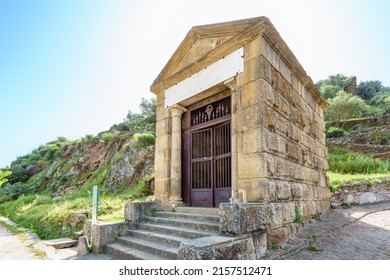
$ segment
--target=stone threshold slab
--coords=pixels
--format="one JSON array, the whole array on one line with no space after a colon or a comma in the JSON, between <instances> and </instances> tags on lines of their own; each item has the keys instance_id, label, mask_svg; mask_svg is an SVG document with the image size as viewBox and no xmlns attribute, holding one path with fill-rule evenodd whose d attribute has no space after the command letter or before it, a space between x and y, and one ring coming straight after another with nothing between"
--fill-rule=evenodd
<instances>
[{"instance_id":1,"label":"stone threshold slab","mask_svg":"<svg viewBox=\"0 0 390 280\"><path fill-rule=\"evenodd\" d=\"M48 240L44 241L44 244L51 246L57 249L67 248L76 246L78 241L70 238L58 238L60 239L56 239Z\"/></svg>"}]
</instances>

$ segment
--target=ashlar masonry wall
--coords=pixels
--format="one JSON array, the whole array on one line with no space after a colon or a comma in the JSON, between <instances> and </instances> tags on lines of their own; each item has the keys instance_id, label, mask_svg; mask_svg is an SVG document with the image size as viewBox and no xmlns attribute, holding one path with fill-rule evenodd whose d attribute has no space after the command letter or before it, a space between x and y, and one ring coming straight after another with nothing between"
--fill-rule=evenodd
<instances>
[{"instance_id":1,"label":"ashlar masonry wall","mask_svg":"<svg viewBox=\"0 0 390 280\"><path fill-rule=\"evenodd\" d=\"M270 45L264 37L259 37L246 45L244 59L245 71L236 77L237 89L237 102L236 106L237 120L236 126L238 137L238 188L245 191L248 202L270 202L278 213L283 213L274 217L271 228L276 228L294 221L296 215L295 206L299 209L304 218L308 218L329 208L330 193L326 186L326 173L328 166L326 159L327 151L325 144L325 127L323 119L323 111L310 89L301 83L294 71L287 66L283 59Z\"/></svg>"}]
</instances>

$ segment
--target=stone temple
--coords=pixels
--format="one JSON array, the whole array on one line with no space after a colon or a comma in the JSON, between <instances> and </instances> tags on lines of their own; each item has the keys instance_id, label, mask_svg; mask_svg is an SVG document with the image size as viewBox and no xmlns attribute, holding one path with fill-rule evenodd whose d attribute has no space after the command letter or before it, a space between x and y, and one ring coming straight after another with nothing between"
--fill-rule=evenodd
<instances>
[{"instance_id":1,"label":"stone temple","mask_svg":"<svg viewBox=\"0 0 390 280\"><path fill-rule=\"evenodd\" d=\"M323 110L328 104L268 18L258 17L248 19L193 27L186 36L151 86L151 90L157 97L157 111L155 165L155 201L151 203L127 203L125 217L133 228L142 228L149 213L146 209L153 206L161 215L168 211L177 216L181 212L196 214L199 228L203 218L208 218L207 213L215 214L216 234L179 243L174 259L259 259L270 244L280 245L299 228L300 219L309 218L329 208L330 193L327 187L326 173L328 169ZM158 220L165 223L167 218Z\"/></svg>"},{"instance_id":2,"label":"stone temple","mask_svg":"<svg viewBox=\"0 0 390 280\"><path fill-rule=\"evenodd\" d=\"M161 201L163 207L182 205L200 207L218 207L223 203L272 203L282 218L276 226L292 222L295 216L295 206L299 207L305 218L329 208L329 193L326 187L326 173L328 166L326 161L325 130L322 112L327 103L267 17L261 17L229 22L193 27L173 55L152 85L150 90L157 95L157 133L155 163L155 198Z\"/></svg>"}]
</instances>

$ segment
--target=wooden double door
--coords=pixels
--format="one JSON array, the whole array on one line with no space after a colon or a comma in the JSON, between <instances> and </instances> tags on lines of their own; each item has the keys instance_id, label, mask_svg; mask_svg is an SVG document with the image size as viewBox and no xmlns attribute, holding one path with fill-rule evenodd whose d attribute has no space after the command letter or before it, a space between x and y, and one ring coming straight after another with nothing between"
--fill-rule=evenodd
<instances>
[{"instance_id":1,"label":"wooden double door","mask_svg":"<svg viewBox=\"0 0 390 280\"><path fill-rule=\"evenodd\" d=\"M198 207L217 207L221 203L229 202L231 195L231 126L230 103L230 98L206 106L192 114L192 125L186 134L184 152L187 154L183 157L186 162L184 176L184 198L186 203ZM206 111L208 115L203 115L198 111Z\"/></svg>"}]
</instances>

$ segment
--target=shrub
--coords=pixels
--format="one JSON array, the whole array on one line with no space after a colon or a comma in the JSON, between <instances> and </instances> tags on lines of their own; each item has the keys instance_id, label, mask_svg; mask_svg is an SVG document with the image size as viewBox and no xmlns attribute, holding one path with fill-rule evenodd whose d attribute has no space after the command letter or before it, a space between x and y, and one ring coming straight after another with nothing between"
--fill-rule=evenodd
<instances>
[{"instance_id":1,"label":"shrub","mask_svg":"<svg viewBox=\"0 0 390 280\"><path fill-rule=\"evenodd\" d=\"M325 118L327 121L331 121L335 123L335 126L340 127L341 121L342 120L359 117L363 111L367 106L363 99L357 96L347 93L343 91L339 91L336 96L328 101L329 107L325 111Z\"/></svg>"},{"instance_id":2,"label":"shrub","mask_svg":"<svg viewBox=\"0 0 390 280\"><path fill-rule=\"evenodd\" d=\"M328 138L332 138L344 136L346 133L347 132L343 129L335 127L329 127L326 132L326 137Z\"/></svg>"},{"instance_id":3,"label":"shrub","mask_svg":"<svg viewBox=\"0 0 390 280\"><path fill-rule=\"evenodd\" d=\"M80 142L78 143L83 144L84 144L91 141L95 138L94 135L90 134L87 134L85 137L81 138Z\"/></svg>"},{"instance_id":4,"label":"shrub","mask_svg":"<svg viewBox=\"0 0 390 280\"><path fill-rule=\"evenodd\" d=\"M150 101L143 98L140 105L141 112L140 114L129 111L124 121L125 124L128 130L133 133L138 132L155 132L156 114L156 101L153 97Z\"/></svg>"},{"instance_id":5,"label":"shrub","mask_svg":"<svg viewBox=\"0 0 390 280\"><path fill-rule=\"evenodd\" d=\"M134 167L138 168L142 168L144 167L146 162L145 159L141 158L139 159L137 159L134 164Z\"/></svg>"},{"instance_id":6,"label":"shrub","mask_svg":"<svg viewBox=\"0 0 390 280\"><path fill-rule=\"evenodd\" d=\"M150 146L155 144L155 137L153 134L149 133L137 133L133 135L133 147L137 148L146 147Z\"/></svg>"},{"instance_id":7,"label":"shrub","mask_svg":"<svg viewBox=\"0 0 390 280\"><path fill-rule=\"evenodd\" d=\"M7 183L2 187L0 189L0 197L12 197L12 199L16 199L23 195L29 194L31 191L31 190L28 184L20 182L18 182L14 184Z\"/></svg>"},{"instance_id":8,"label":"shrub","mask_svg":"<svg viewBox=\"0 0 390 280\"><path fill-rule=\"evenodd\" d=\"M8 182L8 178L6 177L9 177L12 173L12 171L4 170L0 170L0 187L4 184Z\"/></svg>"},{"instance_id":9,"label":"shrub","mask_svg":"<svg viewBox=\"0 0 390 280\"><path fill-rule=\"evenodd\" d=\"M9 183L12 184L19 182L23 182L21 183L27 182L30 177L27 170L24 167L20 166L15 166L10 168L10 171L12 171L12 173L9 177Z\"/></svg>"},{"instance_id":10,"label":"shrub","mask_svg":"<svg viewBox=\"0 0 390 280\"><path fill-rule=\"evenodd\" d=\"M111 138L112 140L114 136L113 133L109 132L103 132L101 135L101 139L105 142L107 143L111 141Z\"/></svg>"}]
</instances>

